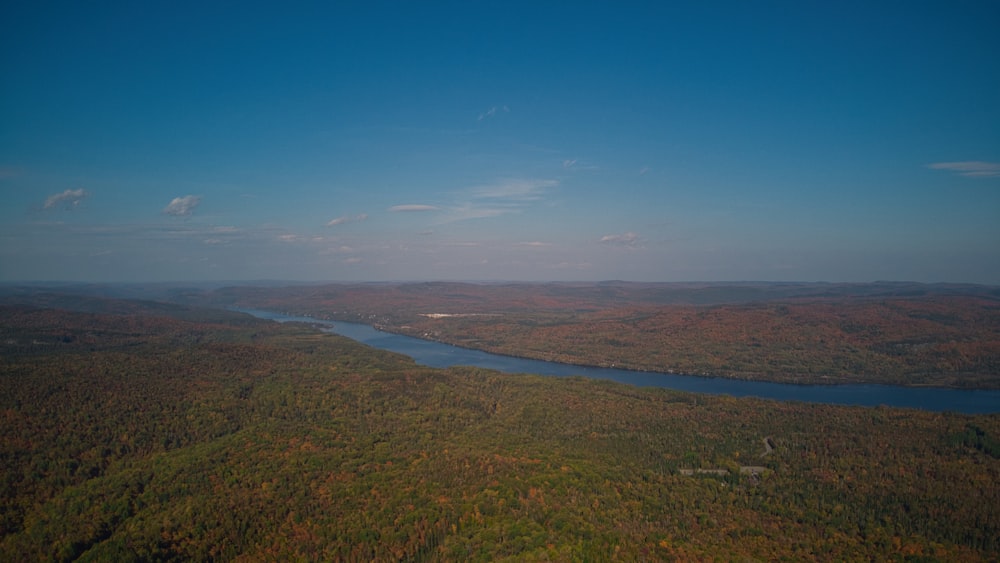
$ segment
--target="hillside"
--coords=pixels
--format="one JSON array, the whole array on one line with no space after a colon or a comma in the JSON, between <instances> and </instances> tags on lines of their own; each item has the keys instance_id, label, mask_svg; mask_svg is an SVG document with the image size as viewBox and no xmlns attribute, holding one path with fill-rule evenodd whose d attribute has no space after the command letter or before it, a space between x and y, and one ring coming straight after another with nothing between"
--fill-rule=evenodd
<instances>
[{"instance_id":1,"label":"hillside","mask_svg":"<svg viewBox=\"0 0 1000 563\"><path fill-rule=\"evenodd\" d=\"M230 287L197 294L197 302L260 308L377 325L384 330L507 355L577 364L805 384L870 383L968 388L1000 388L1000 292L994 287L964 285L897 283L851 284L647 284L610 282L601 284L480 284L440 283L332 285L277 288Z\"/></svg>"},{"instance_id":2,"label":"hillside","mask_svg":"<svg viewBox=\"0 0 1000 563\"><path fill-rule=\"evenodd\" d=\"M0 437L0 560L320 559L325 560L567 560L778 559L832 561L866 559L995 560L1000 554L1000 417L811 405L703 396L586 380L504 375L477 369L437 370L300 325L278 325L231 313L110 300L104 304L119 313L79 312L18 306L0 309L0 406L5 430Z\"/></svg>"}]
</instances>

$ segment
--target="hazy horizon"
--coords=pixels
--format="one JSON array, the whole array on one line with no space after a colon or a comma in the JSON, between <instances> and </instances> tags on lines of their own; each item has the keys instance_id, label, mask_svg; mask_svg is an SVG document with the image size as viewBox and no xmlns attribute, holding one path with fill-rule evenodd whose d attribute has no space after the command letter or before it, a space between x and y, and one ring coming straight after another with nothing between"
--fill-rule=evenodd
<instances>
[{"instance_id":1,"label":"hazy horizon","mask_svg":"<svg viewBox=\"0 0 1000 563\"><path fill-rule=\"evenodd\" d=\"M114 281L104 280L0 280L0 286L67 286L90 285L98 286L135 285L251 286L348 285L462 284L501 285L542 285L551 284L584 285L625 284L643 285L740 286L772 285L843 286L905 285L1000 287L1000 284L988 284L969 282L924 282L905 280L840 281L828 280L686 280L664 281L641 281L621 279L589 280L557 279L541 280L507 279L415 279L353 280L319 279L315 280L287 279L219 279L189 280L181 279Z\"/></svg>"},{"instance_id":2,"label":"hazy horizon","mask_svg":"<svg viewBox=\"0 0 1000 563\"><path fill-rule=\"evenodd\" d=\"M4 79L0 123L0 282L158 283L281 279L311 283L475 280L688 282L692 280L855 283L883 280L1000 285L1000 46L997 2L890 4L850 2L818 5L721 1L678 5L599 3L407 4L401 3L241 5L236 9L190 2L116 5L7 3L0 8L0 66Z\"/></svg>"}]
</instances>

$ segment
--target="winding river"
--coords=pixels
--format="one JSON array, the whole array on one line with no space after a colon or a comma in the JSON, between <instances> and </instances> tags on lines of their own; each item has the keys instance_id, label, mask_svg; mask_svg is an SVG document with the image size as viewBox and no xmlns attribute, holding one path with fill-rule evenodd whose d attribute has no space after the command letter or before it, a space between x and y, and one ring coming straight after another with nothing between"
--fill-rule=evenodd
<instances>
[{"instance_id":1,"label":"winding river","mask_svg":"<svg viewBox=\"0 0 1000 563\"><path fill-rule=\"evenodd\" d=\"M882 405L931 411L949 411L970 414L1000 413L1000 390L964 390L939 388L852 384L836 385L797 385L732 379L590 367L504 356L380 331L370 326L356 323L321 321L312 318L289 316L260 310L237 309L252 315L281 322L292 321L306 322L326 326L325 330L344 336L373 347L407 355L422 365L441 368L459 365L481 367L509 373L527 373L551 376L575 376L611 380L638 386L659 387L699 393L722 394L740 397L750 396L769 399L845 405L872 406Z\"/></svg>"}]
</instances>

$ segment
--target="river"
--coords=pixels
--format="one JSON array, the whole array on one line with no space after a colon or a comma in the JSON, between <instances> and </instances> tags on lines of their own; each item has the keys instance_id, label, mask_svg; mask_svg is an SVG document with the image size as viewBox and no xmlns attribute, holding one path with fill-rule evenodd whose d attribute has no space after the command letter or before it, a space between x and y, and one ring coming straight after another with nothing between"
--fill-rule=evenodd
<instances>
[{"instance_id":1,"label":"river","mask_svg":"<svg viewBox=\"0 0 1000 563\"><path fill-rule=\"evenodd\" d=\"M281 322L298 321L323 325L327 331L342 335L370 346L403 354L426 366L443 368L457 365L481 367L508 373L527 373L551 376L575 376L611 380L638 386L666 388L690 392L830 404L866 406L887 406L918 409L928 411L947 411L971 414L1000 413L1000 390L964 390L939 388L857 384L829 385L798 385L674 374L579 366L561 363L504 356L380 331L370 326L358 323L321 321L312 318L289 316L260 310L237 309L242 312Z\"/></svg>"}]
</instances>

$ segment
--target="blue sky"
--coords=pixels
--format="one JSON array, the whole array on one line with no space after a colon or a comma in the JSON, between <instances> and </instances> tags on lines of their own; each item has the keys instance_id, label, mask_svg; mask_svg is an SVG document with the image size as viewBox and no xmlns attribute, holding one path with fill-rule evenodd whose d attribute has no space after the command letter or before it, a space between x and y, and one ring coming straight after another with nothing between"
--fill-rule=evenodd
<instances>
[{"instance_id":1,"label":"blue sky","mask_svg":"<svg viewBox=\"0 0 1000 563\"><path fill-rule=\"evenodd\" d=\"M638 280L949 281L1000 284L1000 2L710 2L685 3L495 2L167 3L7 2L0 15L0 280L154 281L270 279L303 280Z\"/></svg>"}]
</instances>

